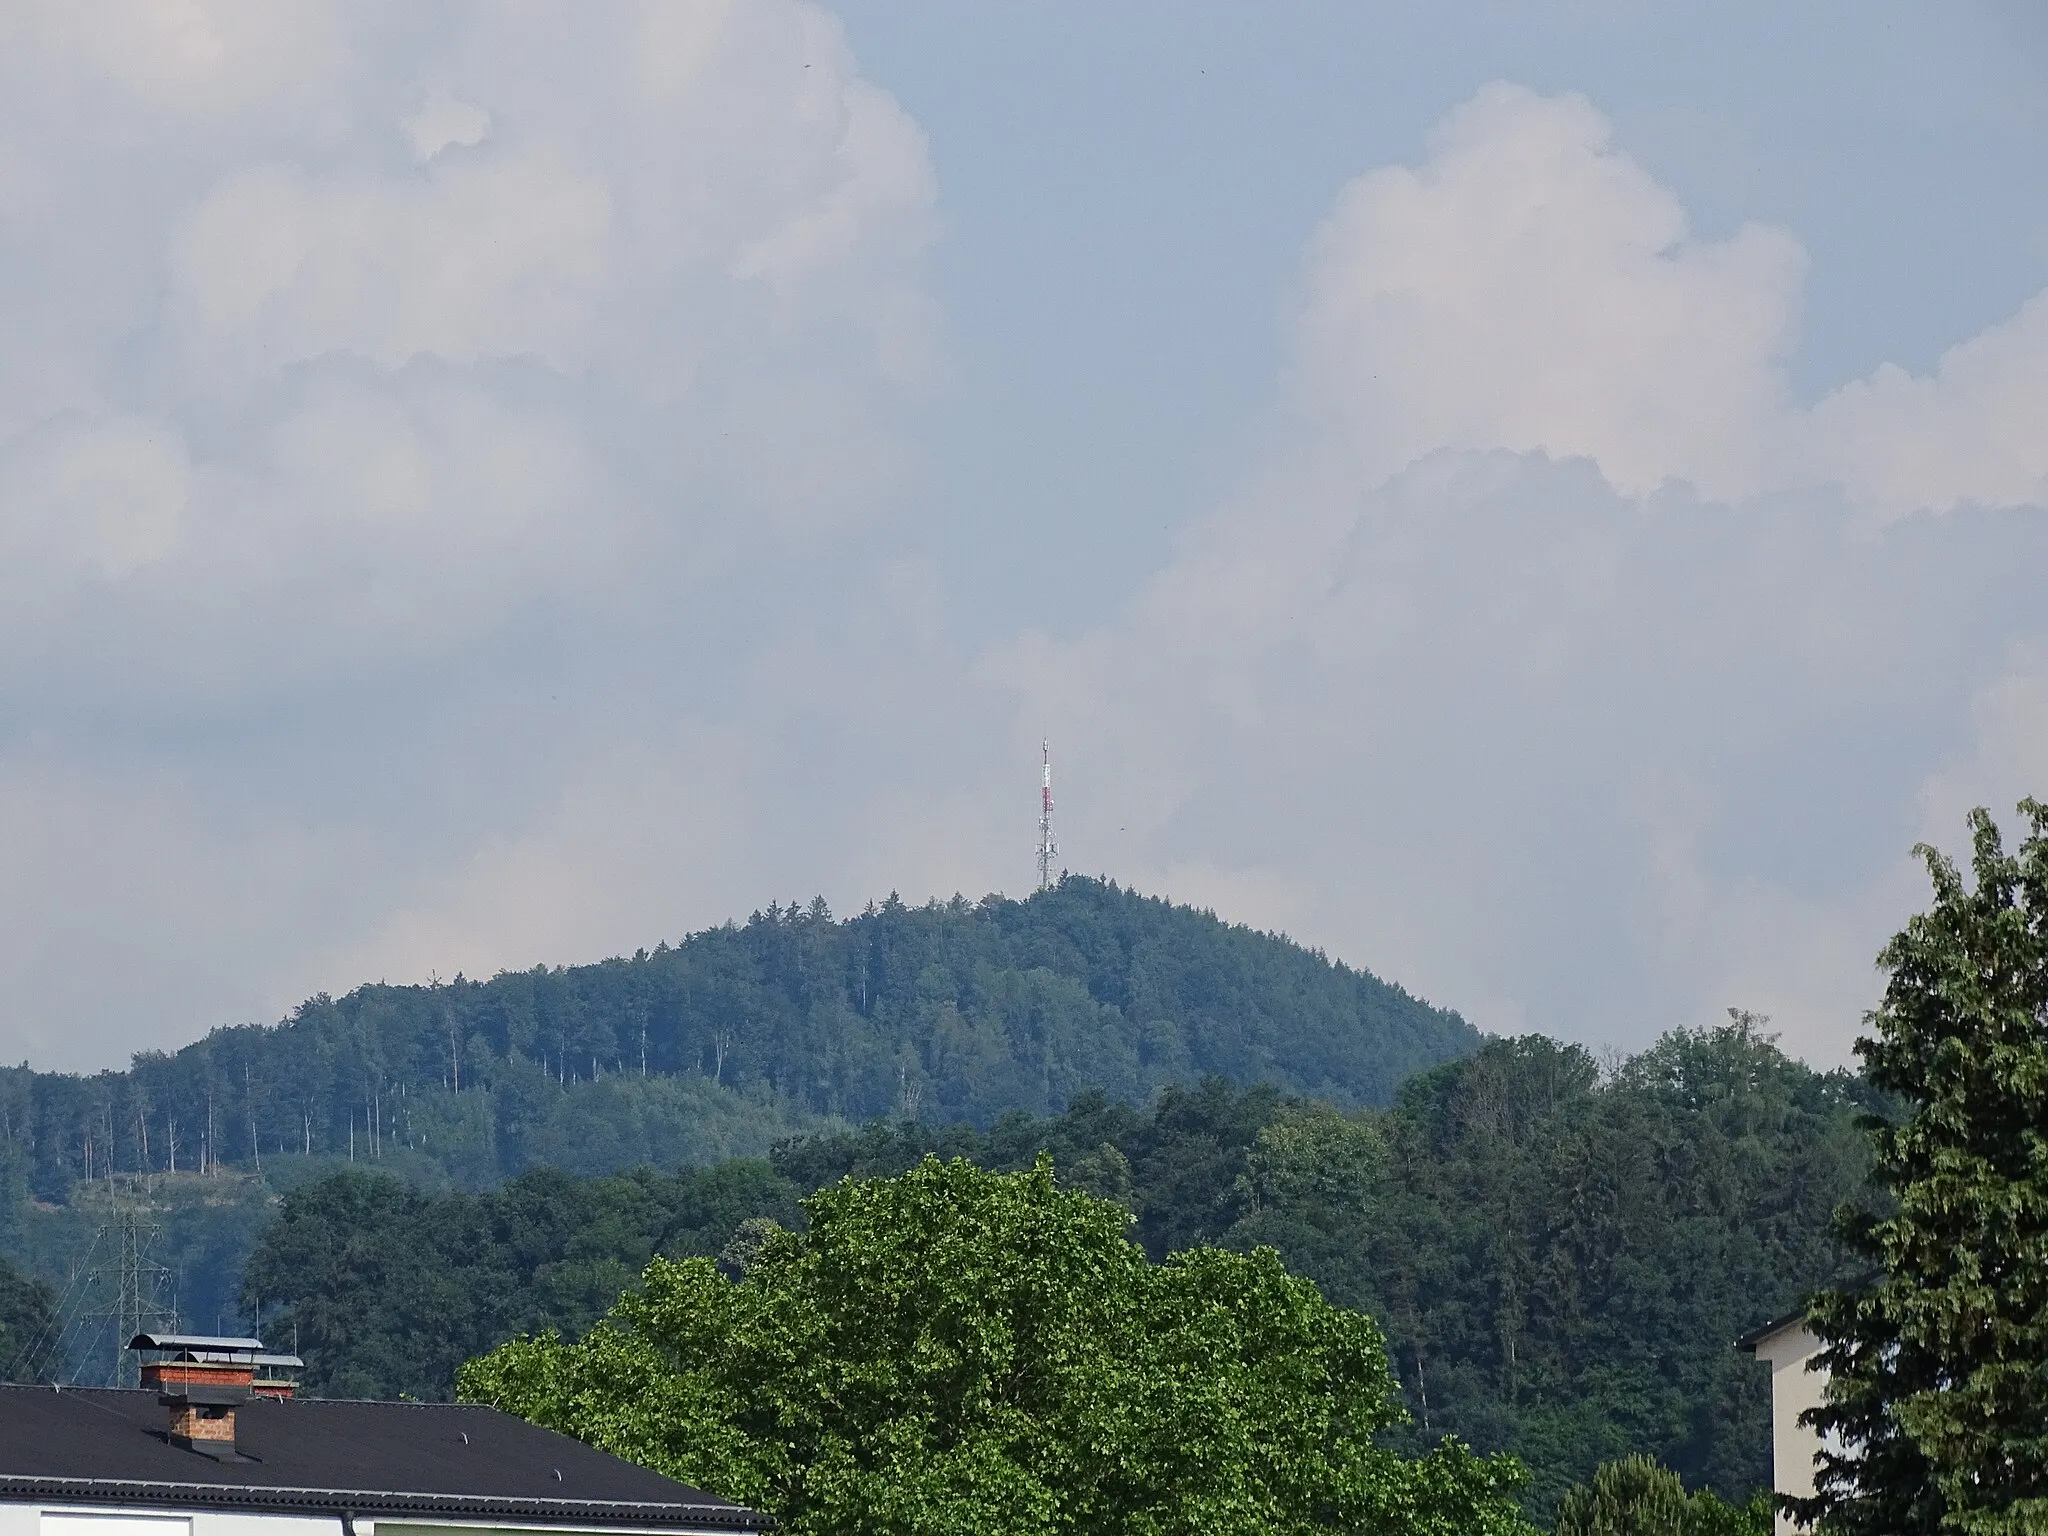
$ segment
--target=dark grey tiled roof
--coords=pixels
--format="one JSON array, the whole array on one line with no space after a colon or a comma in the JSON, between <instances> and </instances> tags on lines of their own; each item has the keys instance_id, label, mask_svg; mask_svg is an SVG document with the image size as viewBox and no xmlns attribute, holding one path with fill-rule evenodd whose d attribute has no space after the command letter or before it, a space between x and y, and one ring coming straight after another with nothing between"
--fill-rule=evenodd
<instances>
[{"instance_id":1,"label":"dark grey tiled roof","mask_svg":"<svg viewBox=\"0 0 2048 1536\"><path fill-rule=\"evenodd\" d=\"M315 1400L251 1401L238 1409L237 1442L247 1461L222 1462L172 1444L154 1391L0 1385L0 1499L344 1513L391 1519L435 1516L548 1525L753 1530L767 1523L749 1511L494 1409L469 1405Z\"/></svg>"}]
</instances>

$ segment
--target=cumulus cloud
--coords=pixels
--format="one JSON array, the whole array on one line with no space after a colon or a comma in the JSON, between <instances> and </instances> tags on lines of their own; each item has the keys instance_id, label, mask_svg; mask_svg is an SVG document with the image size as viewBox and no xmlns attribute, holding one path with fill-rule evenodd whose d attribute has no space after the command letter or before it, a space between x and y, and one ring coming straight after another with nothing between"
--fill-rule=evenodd
<instances>
[{"instance_id":1,"label":"cumulus cloud","mask_svg":"<svg viewBox=\"0 0 2048 1536\"><path fill-rule=\"evenodd\" d=\"M2048 293L2031 299L2016 315L1947 351L1932 375L1915 377L1891 363L1842 387L1815 405L1805 426L1814 474L1844 486L1857 502L1885 516L1965 501L1987 504L2048 504L2048 444L2039 428L2048 417Z\"/></svg>"},{"instance_id":2,"label":"cumulus cloud","mask_svg":"<svg viewBox=\"0 0 2048 1536\"><path fill-rule=\"evenodd\" d=\"M603 181L544 151L431 167L419 181L360 175L315 179L292 167L259 167L232 176L213 189L189 217L171 253L175 303L201 361L261 379L294 362L350 353L389 369L425 355L458 365L523 354L570 373L588 362L611 211Z\"/></svg>"},{"instance_id":3,"label":"cumulus cloud","mask_svg":"<svg viewBox=\"0 0 2048 1536\"><path fill-rule=\"evenodd\" d=\"M346 29L337 10L322 6L280 8L249 0L118 0L88 8L51 0L29 0L11 8L5 34L17 79L26 82L40 74L46 86L17 104L17 112L62 112L66 95L76 103L76 94L49 90L51 85L98 87L93 96L120 104L126 121L105 124L109 137L138 128L137 117L157 112L188 119L219 120L275 100L281 94L330 82L346 56Z\"/></svg>"},{"instance_id":4,"label":"cumulus cloud","mask_svg":"<svg viewBox=\"0 0 2048 1536\"><path fill-rule=\"evenodd\" d=\"M1298 321L1297 402L1347 444L1363 479L1380 479L1438 447L1531 449L1594 458L1617 487L1642 493L1668 478L1686 479L1710 494L1742 493L1756 484L1783 389L1777 365L1789 346L1804 253L1786 232L1751 225L1721 243L1696 240L1676 197L1612 144L1610 124L1585 100L1495 83L1458 108L1435 131L1426 163L1375 170L1347 186L1314 242Z\"/></svg>"},{"instance_id":5,"label":"cumulus cloud","mask_svg":"<svg viewBox=\"0 0 2048 1536\"><path fill-rule=\"evenodd\" d=\"M1614 487L1638 496L1674 479L1717 499L1832 485L1879 518L1956 504L2040 502L2048 488L2048 449L2028 426L2048 412L2048 295L1952 350L1923 378L1888 364L1802 410L1791 402L1781 365L1794 344L1806 255L1792 232L1750 224L1719 242L1696 236L1678 199L1614 142L1611 123L1586 99L1498 83L1485 87L1438 125L1423 164L1376 169L1345 187L1310 249L1297 316L1293 406L1348 452L1356 478L1374 484L1434 450L1502 448L1593 459Z\"/></svg>"},{"instance_id":6,"label":"cumulus cloud","mask_svg":"<svg viewBox=\"0 0 2048 1536\"><path fill-rule=\"evenodd\" d=\"M18 1050L51 1065L97 1064L359 980L596 957L782 899L1018 890L1028 879L1038 737L1053 734L1068 861L1314 941L1499 1027L1631 1044L1736 1003L1778 1014L1793 1046L1837 1058L1872 996L1869 957L1921 896L1905 848L2032 786L2048 759L2048 633L2028 581L2044 555L2043 301L1957 347L1923 378L1886 368L1805 403L1785 383L1806 260L1793 233L1755 226L1707 238L1585 99L1490 86L1445 119L1420 164L1372 169L1342 190L1303 253L1270 452L1109 621L1070 640L1025 634L971 657L951 641L946 574L900 507L917 471L916 401L945 376L922 263L937 230L935 185L920 130L857 66L834 19L809 4L275 8L183 0L104 33L51 4L0 15L0 702L0 827L11 839L0 991Z\"/></svg>"},{"instance_id":7,"label":"cumulus cloud","mask_svg":"<svg viewBox=\"0 0 2048 1536\"><path fill-rule=\"evenodd\" d=\"M448 148L474 146L485 137L491 126L490 112L477 105L454 96L444 84L437 84L425 92L419 108L401 121L417 159L423 162L431 160Z\"/></svg>"},{"instance_id":8,"label":"cumulus cloud","mask_svg":"<svg viewBox=\"0 0 2048 1536\"><path fill-rule=\"evenodd\" d=\"M1737 1004L1777 1014L1795 1048L1839 1060L1875 994L1872 957L1924 894L1906 851L1918 837L1955 845L1964 808L2041 789L2048 720L2040 663L2048 628L2032 579L2048 549L2038 434L2048 367L2044 300L1950 352L1928 378L1887 367L1808 406L1791 399L1779 365L1792 341L1804 257L1790 233L1753 227L1707 242L1585 100L1492 85L1440 124L1422 164L1373 170L1344 189L1305 257L1278 441L1269 463L1194 530L1118 621L1067 645L1025 638L987 664L1025 697L1024 718L1089 745L1104 805L1075 805L1068 846L1128 849L1118 866L1368 962L1500 1029L1534 1028L1629 1045Z\"/></svg>"},{"instance_id":9,"label":"cumulus cloud","mask_svg":"<svg viewBox=\"0 0 2048 1536\"><path fill-rule=\"evenodd\" d=\"M887 93L862 77L836 20L809 4L409 7L181 0L172 5L14 6L0 27L0 507L0 687L13 727L0 746L9 817L44 829L8 877L25 925L0 987L26 1048L55 1061L99 1061L351 978L327 966L412 964L432 938L464 960L519 962L589 945L606 906L568 898L655 808L621 790L610 836L589 825L604 785L666 786L708 809L718 795L680 765L734 731L731 682L789 611L832 614L914 463L907 415L936 372L936 319L923 285L936 194L921 133ZM675 859L667 888L706 896L654 909L721 919L709 867L694 886ZM37 904L38 883L64 864L110 871L113 884L59 882L77 898ZM55 973L96 942L130 945L135 964ZM522 710L553 717L558 739L507 725ZM149 920L154 902L178 903L194 923Z\"/></svg>"},{"instance_id":10,"label":"cumulus cloud","mask_svg":"<svg viewBox=\"0 0 2048 1536\"><path fill-rule=\"evenodd\" d=\"M1623 497L1585 460L1445 450L1341 506L1251 508L1263 543L1304 554L1252 619L1229 591L1230 562L1191 554L1115 629L1015 659L1013 675L1057 732L1114 761L1115 813L1143 823L1140 848L1169 877L1172 850L1207 849L1214 869L1179 871L1173 889L1362 958L1498 1028L1537 1028L1628 1044L1735 1003L1777 1013L1804 1049L1839 1055L1870 996L1869 960L1917 895L1903 855L1918 836L1955 840L1960 800L2016 781L1964 770L1970 791L1922 804L1954 748L1993 725L2009 734L2038 698L2001 681L2016 639L2047 634L2030 575L2048 551L2048 520L2027 512L1920 516L1875 532L1827 502L1725 505L1681 493ZM1090 806L1069 847L1113 845L1116 831ZM1218 527L1205 536L1233 549L1242 528Z\"/></svg>"},{"instance_id":11,"label":"cumulus cloud","mask_svg":"<svg viewBox=\"0 0 2048 1536\"><path fill-rule=\"evenodd\" d=\"M32 601L33 592L54 582L63 587L83 575L118 580L165 557L180 539L192 472L182 439L160 424L133 417L81 418L60 416L21 438L0 468L0 569L19 586L16 602Z\"/></svg>"}]
</instances>

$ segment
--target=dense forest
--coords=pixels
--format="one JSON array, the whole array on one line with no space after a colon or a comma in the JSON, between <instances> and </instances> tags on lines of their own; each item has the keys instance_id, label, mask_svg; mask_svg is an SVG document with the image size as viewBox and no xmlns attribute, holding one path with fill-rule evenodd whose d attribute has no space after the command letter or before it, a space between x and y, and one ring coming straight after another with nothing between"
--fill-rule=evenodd
<instances>
[{"instance_id":1,"label":"dense forest","mask_svg":"<svg viewBox=\"0 0 2048 1536\"><path fill-rule=\"evenodd\" d=\"M1416 1445L1453 1431L1483 1450L1514 1450L1533 1470L1532 1506L1544 1512L1602 1461L1646 1451L1700 1486L1739 1500L1769 1477L1766 1375L1729 1341L1836 1272L1828 1214L1861 1187L1866 1151L1855 1117L1874 1106L1854 1076L1816 1073L1783 1056L1748 1017L1716 1030L1676 1033L1604 1076L1586 1051L1537 1037L1500 1041L1412 1078L1385 1111L1331 1105L1265 1085L1240 1088L1220 1079L1165 1089L1144 1109L1088 1092L1055 1117L1010 1113L983 1127L897 1120L791 1138L767 1155L704 1168L592 1178L534 1170L489 1193L435 1192L356 1170L290 1192L245 1268L246 1299L271 1337L296 1337L314 1390L339 1394L446 1396L458 1363L522 1331L587 1329L652 1254L709 1256L738 1267L767 1223L800 1224L800 1197L848 1174L899 1173L930 1152L1014 1170L1049 1150L1062 1180L1125 1204L1137 1238L1154 1257L1200 1244L1273 1247L1338 1303L1369 1310L1385 1327L1414 1423L1404 1434Z\"/></svg>"},{"instance_id":2,"label":"dense forest","mask_svg":"<svg viewBox=\"0 0 2048 1536\"><path fill-rule=\"evenodd\" d=\"M89 1321L107 1277L94 1247L123 1208L146 1227L158 1296L191 1327L255 1328L307 1355L310 1391L445 1397L461 1362L525 1331L583 1332L659 1253L743 1266L769 1224L801 1227L803 1198L845 1176L903 1172L930 1152L1012 1171L1049 1152L1061 1181L1122 1203L1148 1253L1270 1245L1336 1302L1380 1319L1414 1424L1398 1434L1411 1450L1449 1431L1529 1463L1531 1508L1544 1513L1600 1463L1640 1451L1737 1501L1768 1475L1766 1380L1728 1341L1836 1271L1828 1213L1861 1186L1868 1091L1853 1075L1815 1073L1783 1056L1746 1016L1719 1030L1678 1033L1605 1073L1585 1051L1538 1037L1484 1041L1459 1017L1290 942L1092 880L1072 879L1025 902L886 903L840 922L820 902L771 910L626 960L312 999L279 1026L224 1029L183 1050L92 1077L0 1072L0 1255L0 1347L9 1373L103 1379L119 1342Z\"/></svg>"},{"instance_id":3,"label":"dense forest","mask_svg":"<svg viewBox=\"0 0 2048 1536\"><path fill-rule=\"evenodd\" d=\"M1215 1075L1349 1105L1384 1105L1408 1076L1474 1049L1479 1035L1462 1020L1375 978L1287 942L1097 880L1072 877L1026 901L886 902L839 922L820 900L770 910L627 959L423 986L372 985L307 1001L279 1025L224 1028L177 1052L139 1055L129 1070L86 1076L0 1068L0 1197L64 1204L78 1187L112 1176L266 1171L287 1184L336 1161L377 1163L419 1185L481 1190L534 1166L592 1174L644 1165L671 1168L759 1152L799 1131L884 1116L986 1125L1008 1110L1054 1115L1086 1089L1141 1103L1162 1087Z\"/></svg>"},{"instance_id":4,"label":"dense forest","mask_svg":"<svg viewBox=\"0 0 2048 1536\"><path fill-rule=\"evenodd\" d=\"M0 1380L35 1379L35 1358L44 1342L53 1336L57 1319L55 1297L47 1286L23 1273L4 1261L0 1261Z\"/></svg>"},{"instance_id":5,"label":"dense forest","mask_svg":"<svg viewBox=\"0 0 2048 1536\"><path fill-rule=\"evenodd\" d=\"M5 1378L105 1384L132 1377L135 1359L124 1351L118 1303L128 1236L133 1235L138 1304L149 1326L178 1324L198 1331L233 1333L245 1322L239 1300L242 1266L259 1233L276 1215L279 1191L270 1178L224 1170L217 1172L118 1176L75 1185L64 1205L22 1201L0 1214L0 1327L5 1323L6 1272L27 1276L53 1309L53 1326L34 1328L21 1336L20 1349L4 1366ZM295 1170L317 1178L320 1171L307 1167Z\"/></svg>"}]
</instances>

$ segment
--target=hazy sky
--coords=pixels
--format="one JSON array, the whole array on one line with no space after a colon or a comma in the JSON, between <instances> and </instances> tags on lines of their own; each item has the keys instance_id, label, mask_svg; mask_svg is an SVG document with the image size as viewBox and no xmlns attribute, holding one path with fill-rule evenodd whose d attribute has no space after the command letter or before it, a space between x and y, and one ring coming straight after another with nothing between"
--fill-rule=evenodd
<instances>
[{"instance_id":1,"label":"hazy sky","mask_svg":"<svg viewBox=\"0 0 2048 1536\"><path fill-rule=\"evenodd\" d=\"M1064 862L1312 941L1496 1028L1631 1047L1737 1004L1772 1014L1791 1049L1839 1061L1876 992L1874 950L1924 900L1913 841L1960 846L1964 811L2048 790L2048 33L2030 5L921 5L403 5L14 0L0 21L0 1049L43 1066L98 1067L356 983L597 958L786 900L1029 889L1039 737L1053 737Z\"/></svg>"}]
</instances>

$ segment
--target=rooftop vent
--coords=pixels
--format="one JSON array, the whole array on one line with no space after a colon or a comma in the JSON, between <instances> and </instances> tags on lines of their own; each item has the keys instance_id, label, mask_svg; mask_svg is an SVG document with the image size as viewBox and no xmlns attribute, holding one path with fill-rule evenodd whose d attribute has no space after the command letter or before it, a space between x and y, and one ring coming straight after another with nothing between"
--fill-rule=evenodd
<instances>
[{"instance_id":1,"label":"rooftop vent","mask_svg":"<svg viewBox=\"0 0 2048 1536\"><path fill-rule=\"evenodd\" d=\"M266 1353L262 1341L250 1338L145 1333L136 1335L127 1346L148 1355L141 1368L141 1385L157 1389L160 1403L170 1409L169 1437L173 1444L222 1460L243 1460L236 1443L236 1409L254 1395L286 1399L293 1391L292 1375L302 1364L296 1357Z\"/></svg>"}]
</instances>

